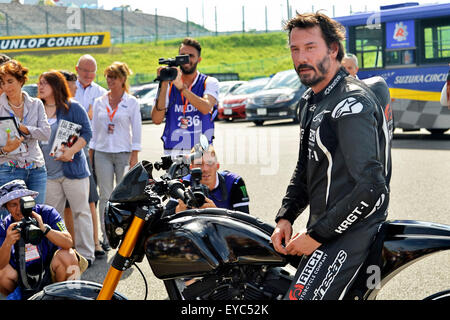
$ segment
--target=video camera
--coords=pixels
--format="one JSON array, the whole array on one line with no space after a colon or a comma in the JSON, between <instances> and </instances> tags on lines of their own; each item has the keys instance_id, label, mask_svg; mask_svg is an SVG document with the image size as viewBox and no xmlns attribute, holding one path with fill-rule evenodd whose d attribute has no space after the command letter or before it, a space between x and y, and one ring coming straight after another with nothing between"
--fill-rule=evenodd
<instances>
[{"instance_id":1,"label":"video camera","mask_svg":"<svg viewBox=\"0 0 450 320\"><path fill-rule=\"evenodd\" d=\"M177 75L177 70L171 67L176 67L185 64L189 63L189 55L179 55L174 58L164 59L166 58L161 58L159 59L159 63L160 65L164 64L169 66L164 68L160 71L160 73L159 77L155 80L164 81L172 81L176 79Z\"/></svg>"},{"instance_id":2,"label":"video camera","mask_svg":"<svg viewBox=\"0 0 450 320\"><path fill-rule=\"evenodd\" d=\"M20 198L20 206L21 212L24 217L13 229L13 230L17 229L20 230L21 236L25 243L30 243L34 245L38 245L41 241L43 234L36 219L32 218L32 210L35 205L35 200L31 196L28 196Z\"/></svg>"},{"instance_id":3,"label":"video camera","mask_svg":"<svg viewBox=\"0 0 450 320\"><path fill-rule=\"evenodd\" d=\"M191 170L191 174L190 187L192 192L195 198L195 200L198 205L198 206L202 206L205 202L205 198L210 196L209 195L209 188L200 182L202 178L202 172L201 168L194 168ZM188 206L190 205L189 203Z\"/></svg>"}]
</instances>

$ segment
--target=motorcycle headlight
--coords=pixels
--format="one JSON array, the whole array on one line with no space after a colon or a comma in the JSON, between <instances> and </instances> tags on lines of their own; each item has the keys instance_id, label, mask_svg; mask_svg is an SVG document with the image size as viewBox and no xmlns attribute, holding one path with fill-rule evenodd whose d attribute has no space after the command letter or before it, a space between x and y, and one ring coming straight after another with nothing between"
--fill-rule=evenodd
<instances>
[{"instance_id":1,"label":"motorcycle headlight","mask_svg":"<svg viewBox=\"0 0 450 320\"><path fill-rule=\"evenodd\" d=\"M295 95L295 94L293 91L292 93L286 94L282 94L276 99L274 103L279 103L289 101L293 99Z\"/></svg>"},{"instance_id":2,"label":"motorcycle headlight","mask_svg":"<svg viewBox=\"0 0 450 320\"><path fill-rule=\"evenodd\" d=\"M113 204L108 201L105 211L105 224L106 234L110 245L113 249L117 248L121 240L123 240L125 233L127 229L131 223L133 214L131 209L129 209L129 205L119 204Z\"/></svg>"}]
</instances>

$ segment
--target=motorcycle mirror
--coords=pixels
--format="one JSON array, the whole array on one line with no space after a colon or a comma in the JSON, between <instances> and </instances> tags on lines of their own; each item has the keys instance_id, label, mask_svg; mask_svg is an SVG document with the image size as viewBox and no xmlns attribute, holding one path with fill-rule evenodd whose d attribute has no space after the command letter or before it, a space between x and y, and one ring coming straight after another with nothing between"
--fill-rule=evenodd
<instances>
[{"instance_id":1,"label":"motorcycle mirror","mask_svg":"<svg viewBox=\"0 0 450 320\"><path fill-rule=\"evenodd\" d=\"M206 135L202 134L200 137L200 145L203 150L203 151L207 151L209 147L208 137L207 139Z\"/></svg>"}]
</instances>

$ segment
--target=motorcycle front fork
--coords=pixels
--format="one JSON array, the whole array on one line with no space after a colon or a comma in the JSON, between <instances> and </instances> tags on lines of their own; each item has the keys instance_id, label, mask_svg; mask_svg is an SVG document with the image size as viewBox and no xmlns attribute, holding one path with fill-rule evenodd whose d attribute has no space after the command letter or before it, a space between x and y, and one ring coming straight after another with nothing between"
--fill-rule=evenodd
<instances>
[{"instance_id":1,"label":"motorcycle front fork","mask_svg":"<svg viewBox=\"0 0 450 320\"><path fill-rule=\"evenodd\" d=\"M135 247L138 237L141 232L145 222L144 219L135 216L126 234L124 239L117 252L113 262L110 267L106 276L104 280L102 288L96 300L110 300L112 297L120 279L124 270L125 270L129 267L126 264L132 253Z\"/></svg>"}]
</instances>

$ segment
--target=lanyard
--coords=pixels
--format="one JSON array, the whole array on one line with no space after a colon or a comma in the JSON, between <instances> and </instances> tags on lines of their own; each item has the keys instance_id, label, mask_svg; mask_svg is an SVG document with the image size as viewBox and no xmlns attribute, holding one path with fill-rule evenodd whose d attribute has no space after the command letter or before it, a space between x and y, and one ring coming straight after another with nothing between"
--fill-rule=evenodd
<instances>
[{"instance_id":1,"label":"lanyard","mask_svg":"<svg viewBox=\"0 0 450 320\"><path fill-rule=\"evenodd\" d=\"M183 116L185 116L188 103L188 101L180 91L180 93L182 101L183 105L184 103L183 112ZM193 84L194 83L192 83L189 88L189 91L191 91Z\"/></svg>"},{"instance_id":2,"label":"lanyard","mask_svg":"<svg viewBox=\"0 0 450 320\"><path fill-rule=\"evenodd\" d=\"M109 118L111 123L112 123L114 117L119 107L118 105L114 111L113 112L111 107L111 110L108 105L106 107L108 115Z\"/></svg>"}]
</instances>

